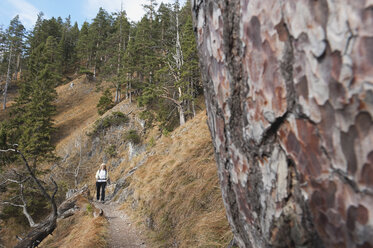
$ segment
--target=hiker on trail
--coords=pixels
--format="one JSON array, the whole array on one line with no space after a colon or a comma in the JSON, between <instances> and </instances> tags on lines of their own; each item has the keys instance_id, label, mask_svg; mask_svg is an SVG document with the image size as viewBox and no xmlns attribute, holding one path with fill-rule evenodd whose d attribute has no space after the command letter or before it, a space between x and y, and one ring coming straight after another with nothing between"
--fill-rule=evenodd
<instances>
[{"instance_id":1,"label":"hiker on trail","mask_svg":"<svg viewBox=\"0 0 373 248\"><path fill-rule=\"evenodd\" d=\"M107 170L106 165L105 163L102 163L99 170L96 173L96 182L97 196L96 198L98 202L100 199L100 192L101 194L101 202L104 202L105 198L105 189L108 179L108 174ZM101 188L101 193L100 191Z\"/></svg>"}]
</instances>

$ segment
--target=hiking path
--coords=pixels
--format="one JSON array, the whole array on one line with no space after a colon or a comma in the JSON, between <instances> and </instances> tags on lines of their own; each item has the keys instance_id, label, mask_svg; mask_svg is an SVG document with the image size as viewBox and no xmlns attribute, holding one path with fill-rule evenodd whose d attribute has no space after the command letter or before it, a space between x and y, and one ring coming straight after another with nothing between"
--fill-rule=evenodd
<instances>
[{"instance_id":1,"label":"hiking path","mask_svg":"<svg viewBox=\"0 0 373 248\"><path fill-rule=\"evenodd\" d=\"M94 202L94 205L98 208L102 209L104 215L107 219L109 223L109 234L108 247L113 248L147 248L145 241L142 236L141 233L131 221L124 211L119 209L120 205L110 202L102 203L98 202Z\"/></svg>"}]
</instances>

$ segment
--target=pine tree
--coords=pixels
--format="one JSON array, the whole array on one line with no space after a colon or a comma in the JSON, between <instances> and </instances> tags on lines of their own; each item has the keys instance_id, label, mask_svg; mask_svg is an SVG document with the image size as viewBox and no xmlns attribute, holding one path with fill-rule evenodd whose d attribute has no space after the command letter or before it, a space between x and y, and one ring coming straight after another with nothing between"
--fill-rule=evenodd
<instances>
[{"instance_id":1,"label":"pine tree","mask_svg":"<svg viewBox=\"0 0 373 248\"><path fill-rule=\"evenodd\" d=\"M25 29L19 19L19 18L18 14L16 17L11 20L10 25L7 32L8 34L9 40L14 51L15 62L15 79L19 78L17 76L20 69L21 55L22 57L23 48L24 44L23 39L25 35Z\"/></svg>"},{"instance_id":2,"label":"pine tree","mask_svg":"<svg viewBox=\"0 0 373 248\"><path fill-rule=\"evenodd\" d=\"M188 111L188 113L190 108L194 117L196 115L195 104L195 98L199 95L203 93L202 90L201 79L198 59L198 55L195 36L193 30L192 17L190 13L190 1L187 2L182 11L181 15L185 22L182 31L181 48L183 52L184 63L181 68L181 76L180 80L182 85L187 85L187 92L186 96Z\"/></svg>"},{"instance_id":3,"label":"pine tree","mask_svg":"<svg viewBox=\"0 0 373 248\"><path fill-rule=\"evenodd\" d=\"M174 18L173 17L172 5L170 4L164 4L163 1L160 5L156 19L156 22L159 27L158 28L160 31L160 36L159 38L161 42L161 49L167 53L172 46L174 40L174 36L175 30L172 24Z\"/></svg>"},{"instance_id":4,"label":"pine tree","mask_svg":"<svg viewBox=\"0 0 373 248\"><path fill-rule=\"evenodd\" d=\"M108 110L114 106L111 93L109 89L107 89L102 93L104 94L100 97L99 102L97 105L98 113L100 115L102 115Z\"/></svg>"},{"instance_id":5,"label":"pine tree","mask_svg":"<svg viewBox=\"0 0 373 248\"><path fill-rule=\"evenodd\" d=\"M62 34L58 47L61 58L62 72L66 73L71 71L75 69L77 60L76 49L76 45L79 35L79 31L77 23L76 22L72 28L71 23L71 18L70 15L62 25Z\"/></svg>"},{"instance_id":6,"label":"pine tree","mask_svg":"<svg viewBox=\"0 0 373 248\"><path fill-rule=\"evenodd\" d=\"M0 77L1 81L3 81L5 77L7 69L7 60L5 54L6 56L6 36L2 26L0 24Z\"/></svg>"},{"instance_id":7,"label":"pine tree","mask_svg":"<svg viewBox=\"0 0 373 248\"><path fill-rule=\"evenodd\" d=\"M156 0L147 0L148 2L148 4L144 4L143 7L144 8L146 13L145 16L146 17L149 19L150 23L152 23L156 16L156 9L155 11L157 4Z\"/></svg>"},{"instance_id":8,"label":"pine tree","mask_svg":"<svg viewBox=\"0 0 373 248\"><path fill-rule=\"evenodd\" d=\"M77 53L77 57L81 66L85 67L85 69L88 69L90 64L91 58L92 53L91 52L89 30L89 24L88 22L84 22L80 31L79 36L76 47Z\"/></svg>"},{"instance_id":9,"label":"pine tree","mask_svg":"<svg viewBox=\"0 0 373 248\"><path fill-rule=\"evenodd\" d=\"M112 22L113 22L112 18L104 9L100 8L98 13L94 19L92 24L90 25L89 32L89 36L90 46L92 50L93 73L95 78L97 73L101 68L107 61L105 42L109 35L111 31L112 27Z\"/></svg>"},{"instance_id":10,"label":"pine tree","mask_svg":"<svg viewBox=\"0 0 373 248\"><path fill-rule=\"evenodd\" d=\"M69 51L68 62L68 68L75 71L78 67L78 62L77 45L79 37L79 29L78 24L76 21L71 29L68 42Z\"/></svg>"},{"instance_id":11,"label":"pine tree","mask_svg":"<svg viewBox=\"0 0 373 248\"><path fill-rule=\"evenodd\" d=\"M30 102L25 107L25 114L23 117L23 126L21 127L20 148L30 157L36 162L37 158L42 157L50 157L54 149L53 145L51 143L51 137L54 130L52 117L55 113L56 109L53 103L57 95L54 87L57 81L52 72L53 68L47 64L44 69L39 72L37 78L33 81L31 86L32 90L30 93Z\"/></svg>"},{"instance_id":12,"label":"pine tree","mask_svg":"<svg viewBox=\"0 0 373 248\"><path fill-rule=\"evenodd\" d=\"M30 34L27 38L28 38L27 42L29 46L29 48L27 52L29 56L31 53L31 49L35 48L43 42L42 28L43 22L44 13L39 11L36 22L33 29Z\"/></svg>"},{"instance_id":13,"label":"pine tree","mask_svg":"<svg viewBox=\"0 0 373 248\"><path fill-rule=\"evenodd\" d=\"M45 43L49 36L51 36L55 38L58 42L61 40L63 27L63 23L61 18L55 19L57 18L52 17L51 19L43 19L44 14L41 11L38 15L38 18L35 25L33 30L28 38L29 50L29 55L31 54L31 50L39 46L40 44Z\"/></svg>"},{"instance_id":14,"label":"pine tree","mask_svg":"<svg viewBox=\"0 0 373 248\"><path fill-rule=\"evenodd\" d=\"M127 19L125 11L121 11L115 15L118 15L114 23L114 31L108 41L111 47L110 52L110 58L108 63L110 67L106 66L111 72L113 78L112 82L116 90L115 97L115 103L118 103L121 99L121 92L123 84L126 80L124 66L124 62L123 58L125 53L128 46L128 37L130 34L130 25Z\"/></svg>"},{"instance_id":15,"label":"pine tree","mask_svg":"<svg viewBox=\"0 0 373 248\"><path fill-rule=\"evenodd\" d=\"M126 98L130 100L131 103L132 101L132 90L138 85L136 82L137 76L135 79L135 74L137 70L136 64L135 61L136 56L135 45L135 40L136 28L137 28L135 23L130 23L129 28L128 37L125 37L127 41L126 49L123 52L122 63L122 67L120 71L120 79L122 82L126 82Z\"/></svg>"},{"instance_id":16,"label":"pine tree","mask_svg":"<svg viewBox=\"0 0 373 248\"><path fill-rule=\"evenodd\" d=\"M23 45L23 39L25 32L25 28L19 20L19 16L18 15L11 20L9 27L6 32L6 41L8 49L8 64L7 71L6 82L3 95L4 95L3 104L3 109L7 108L6 107L7 97L7 90L9 86L12 76L13 70L15 73L15 79L17 79L17 76L20 69L20 62L22 53ZM13 57L15 58L15 62L13 62Z\"/></svg>"},{"instance_id":17,"label":"pine tree","mask_svg":"<svg viewBox=\"0 0 373 248\"><path fill-rule=\"evenodd\" d=\"M16 100L15 108L12 112L12 126L16 128L11 131L12 137L18 141L20 147L27 157L32 159L34 166L39 159L53 157L53 152L54 148L51 142L51 137L54 130L52 118L56 111L55 107L53 103L57 96L55 88L61 78L60 71L60 60L58 52L58 44L56 38L49 36L44 44L42 43L32 50L29 60L28 66L29 70L25 79L22 83L18 98Z\"/></svg>"}]
</instances>

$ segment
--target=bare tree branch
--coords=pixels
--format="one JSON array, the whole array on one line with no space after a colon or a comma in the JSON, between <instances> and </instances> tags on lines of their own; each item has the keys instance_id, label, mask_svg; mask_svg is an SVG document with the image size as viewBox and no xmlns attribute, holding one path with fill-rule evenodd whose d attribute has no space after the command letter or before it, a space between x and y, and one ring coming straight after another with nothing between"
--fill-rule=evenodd
<instances>
[{"instance_id":1,"label":"bare tree branch","mask_svg":"<svg viewBox=\"0 0 373 248\"><path fill-rule=\"evenodd\" d=\"M6 202L1 202L2 205L10 205L16 207L21 207L22 209L23 205L19 205L11 202L5 201Z\"/></svg>"},{"instance_id":2,"label":"bare tree branch","mask_svg":"<svg viewBox=\"0 0 373 248\"><path fill-rule=\"evenodd\" d=\"M14 180L12 179L8 179L8 181L19 184L20 188L20 195L18 196L13 197L11 200L13 200L19 197L23 204L22 205L7 201L0 203L3 205L9 205L22 208L23 212L29 223L30 227L35 227L39 224L35 224L35 223L32 217L28 212L27 208L27 204L24 197L24 182L25 182L30 178L26 178L21 181Z\"/></svg>"},{"instance_id":3,"label":"bare tree branch","mask_svg":"<svg viewBox=\"0 0 373 248\"><path fill-rule=\"evenodd\" d=\"M166 96L167 95L160 95L160 97L165 99L169 100L178 106L182 105L181 104L181 102L174 99L174 98Z\"/></svg>"},{"instance_id":4,"label":"bare tree branch","mask_svg":"<svg viewBox=\"0 0 373 248\"><path fill-rule=\"evenodd\" d=\"M0 149L0 152L4 153L11 152L16 152L16 150L14 149L10 149L4 150Z\"/></svg>"},{"instance_id":5,"label":"bare tree branch","mask_svg":"<svg viewBox=\"0 0 373 248\"><path fill-rule=\"evenodd\" d=\"M27 210L27 206L26 202L24 198L24 185L22 184L20 184L21 189L20 192L21 190L20 194L21 193L20 197L23 204L22 206L23 212L23 213L26 217L29 222L30 226L33 227L37 226L39 224L35 224L35 223L32 217L28 212Z\"/></svg>"}]
</instances>

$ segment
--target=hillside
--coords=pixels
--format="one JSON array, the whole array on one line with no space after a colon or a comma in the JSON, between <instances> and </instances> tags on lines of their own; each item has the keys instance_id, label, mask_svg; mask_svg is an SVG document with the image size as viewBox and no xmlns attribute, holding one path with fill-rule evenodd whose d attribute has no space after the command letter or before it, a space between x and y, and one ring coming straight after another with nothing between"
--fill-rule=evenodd
<instances>
[{"instance_id":1,"label":"hillside","mask_svg":"<svg viewBox=\"0 0 373 248\"><path fill-rule=\"evenodd\" d=\"M54 139L57 146L57 151L61 150L61 148L71 137L73 135L82 131L86 127L97 119L98 117L96 106L102 93L96 90L95 83L87 81L86 76L81 76L67 84L57 87L58 100L56 100L57 110L57 114L54 118L56 128L58 129ZM107 83L103 83L102 87L107 86Z\"/></svg>"},{"instance_id":2,"label":"hillside","mask_svg":"<svg viewBox=\"0 0 373 248\"><path fill-rule=\"evenodd\" d=\"M125 100L99 118L97 113L96 104L101 93L95 91L96 87L94 83L87 83L83 76L75 80L72 89L69 84L58 87L57 113L55 120L58 132L55 137L56 153L62 158L57 167L53 167L53 172L58 178L64 191L87 184L90 190L90 200L95 193L94 175L101 161L107 163L112 183L107 189L108 197L113 199L107 204L120 204L123 212L136 224L134 228L145 231L148 247L224 247L233 238L226 219L221 197L210 135L206 123L206 114L203 110L194 118L173 132L162 134L157 126L149 127L139 117L141 109ZM91 219L87 205L83 206L79 214L60 221L53 235L45 241L44 247L73 247L86 247L74 243L74 237L79 236L83 245L94 236L103 236L102 244L95 247L105 247L109 226L100 220ZM89 135L97 126L97 120L107 118L118 112L123 113L129 117L126 123L110 126L93 135ZM140 136L140 144L135 144L126 138L129 130L134 130ZM89 232L80 233L83 226L90 228ZM94 205L87 202L83 204Z\"/></svg>"}]
</instances>

